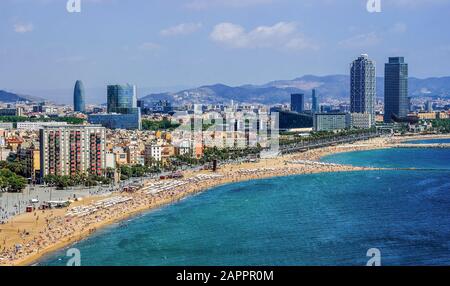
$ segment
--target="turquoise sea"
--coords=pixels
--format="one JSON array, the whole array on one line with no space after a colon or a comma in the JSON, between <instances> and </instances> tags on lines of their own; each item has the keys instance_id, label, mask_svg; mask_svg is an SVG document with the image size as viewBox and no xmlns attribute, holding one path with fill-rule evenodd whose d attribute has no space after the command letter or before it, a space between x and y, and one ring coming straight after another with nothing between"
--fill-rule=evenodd
<instances>
[{"instance_id":1,"label":"turquoise sea","mask_svg":"<svg viewBox=\"0 0 450 286\"><path fill-rule=\"evenodd\" d=\"M446 138L448 139L433 139L419 140L407 141L404 143L415 144L450 144L450 138Z\"/></svg>"},{"instance_id":2,"label":"turquoise sea","mask_svg":"<svg viewBox=\"0 0 450 286\"><path fill-rule=\"evenodd\" d=\"M394 167L416 167L420 170L404 171L374 171L294 176L245 182L221 186L171 205L145 213L127 221L104 228L92 236L72 246L81 250L81 265L270 265L365 265L368 259L366 255L368 249L375 248L381 250L382 265L450 265L450 149L395 149L341 154L328 157L323 161L362 165ZM42 259L38 265L65 265L68 260L64 249Z\"/></svg>"},{"instance_id":3,"label":"turquoise sea","mask_svg":"<svg viewBox=\"0 0 450 286\"><path fill-rule=\"evenodd\" d=\"M426 148L394 148L390 149L385 149L366 151L360 151L349 153L340 153L324 157L322 161L326 162L344 164L357 166L372 167L399 168L441 169L446 169L450 170L450 149Z\"/></svg>"}]
</instances>

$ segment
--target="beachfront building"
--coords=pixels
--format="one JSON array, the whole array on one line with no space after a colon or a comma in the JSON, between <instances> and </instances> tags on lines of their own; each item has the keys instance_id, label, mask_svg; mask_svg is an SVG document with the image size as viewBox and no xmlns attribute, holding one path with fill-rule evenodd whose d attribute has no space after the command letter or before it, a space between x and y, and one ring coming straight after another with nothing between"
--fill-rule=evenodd
<instances>
[{"instance_id":1,"label":"beachfront building","mask_svg":"<svg viewBox=\"0 0 450 286\"><path fill-rule=\"evenodd\" d=\"M32 144L30 147L26 148L20 148L17 153L17 156L19 160L23 164L24 168L24 174L25 174L27 178L31 179L32 183L33 182L37 181L35 180L40 177L40 152L39 147L37 147Z\"/></svg>"},{"instance_id":2,"label":"beachfront building","mask_svg":"<svg viewBox=\"0 0 450 286\"><path fill-rule=\"evenodd\" d=\"M281 130L285 130L303 128L309 128L313 127L313 118L310 114L287 111L277 107L273 107L270 111L272 116L278 116L279 128Z\"/></svg>"},{"instance_id":3,"label":"beachfront building","mask_svg":"<svg viewBox=\"0 0 450 286\"><path fill-rule=\"evenodd\" d=\"M144 159L145 157L145 165L150 166L154 165L154 164L162 161L162 156L163 146L161 145L156 145L152 144L150 145L146 145L145 148Z\"/></svg>"},{"instance_id":4,"label":"beachfront building","mask_svg":"<svg viewBox=\"0 0 450 286\"><path fill-rule=\"evenodd\" d=\"M444 119L448 119L449 117L449 113L445 112L420 112L415 115L419 120L429 120Z\"/></svg>"},{"instance_id":5,"label":"beachfront building","mask_svg":"<svg viewBox=\"0 0 450 286\"><path fill-rule=\"evenodd\" d=\"M384 123L390 123L396 120L406 118L409 112L410 106L410 100L408 96L408 64L404 62L404 57L390 57L389 62L385 64L385 102Z\"/></svg>"},{"instance_id":6,"label":"beachfront building","mask_svg":"<svg viewBox=\"0 0 450 286\"><path fill-rule=\"evenodd\" d=\"M364 129L368 129L372 127L371 122L371 117L369 114L365 113L352 113L348 115L350 121L349 125L353 128Z\"/></svg>"},{"instance_id":7,"label":"beachfront building","mask_svg":"<svg viewBox=\"0 0 450 286\"><path fill-rule=\"evenodd\" d=\"M370 59L367 54L363 54L351 64L350 78L351 82L351 94L350 113L363 113L368 114L372 117L370 118L371 126L375 125L376 111L375 113L376 93L376 71L375 62Z\"/></svg>"},{"instance_id":8,"label":"beachfront building","mask_svg":"<svg viewBox=\"0 0 450 286\"><path fill-rule=\"evenodd\" d=\"M127 161L129 165L140 165L141 163L141 153L139 147L136 145L130 145L125 147L125 152L127 155Z\"/></svg>"},{"instance_id":9,"label":"beachfront building","mask_svg":"<svg viewBox=\"0 0 450 286\"><path fill-rule=\"evenodd\" d=\"M59 127L45 126L40 131L40 174L42 178L48 175L55 175L62 176L66 175L71 176L81 173L87 173L102 176L106 168L106 154L105 150L106 142L106 129L101 126L95 126L69 125L71 126Z\"/></svg>"},{"instance_id":10,"label":"beachfront building","mask_svg":"<svg viewBox=\"0 0 450 286\"><path fill-rule=\"evenodd\" d=\"M327 131L342 130L350 127L349 114L345 113L315 113L314 116L314 131L318 132L323 131Z\"/></svg>"},{"instance_id":11,"label":"beachfront building","mask_svg":"<svg viewBox=\"0 0 450 286\"><path fill-rule=\"evenodd\" d=\"M115 162L116 165L121 166L128 165L128 158L127 154L122 147L117 147L117 146L112 149L112 153L114 154Z\"/></svg>"},{"instance_id":12,"label":"beachfront building","mask_svg":"<svg viewBox=\"0 0 450 286\"><path fill-rule=\"evenodd\" d=\"M157 164L165 165L170 162L170 158L175 156L176 154L176 148L173 146L168 144L162 145L155 144L145 145L144 159L145 165L150 166Z\"/></svg>"}]
</instances>

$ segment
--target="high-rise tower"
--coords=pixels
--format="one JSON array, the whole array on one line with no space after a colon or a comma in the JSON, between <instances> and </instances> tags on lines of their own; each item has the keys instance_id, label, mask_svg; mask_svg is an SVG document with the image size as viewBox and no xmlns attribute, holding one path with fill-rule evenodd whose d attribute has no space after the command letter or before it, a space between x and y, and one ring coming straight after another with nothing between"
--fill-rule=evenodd
<instances>
[{"instance_id":1,"label":"high-rise tower","mask_svg":"<svg viewBox=\"0 0 450 286\"><path fill-rule=\"evenodd\" d=\"M320 111L320 106L319 99L315 88L314 90L313 88L312 93L312 106L311 110L313 114L315 113L319 113Z\"/></svg>"},{"instance_id":2,"label":"high-rise tower","mask_svg":"<svg viewBox=\"0 0 450 286\"><path fill-rule=\"evenodd\" d=\"M84 86L82 82L83 81L77 80L74 89L74 111L77 112L84 113L86 112L85 105L85 93Z\"/></svg>"},{"instance_id":3,"label":"high-rise tower","mask_svg":"<svg viewBox=\"0 0 450 286\"><path fill-rule=\"evenodd\" d=\"M408 64L404 62L404 57L390 57L389 62L385 64L385 104L384 123L390 123L395 120L407 117L409 110L409 105L410 101L408 97Z\"/></svg>"},{"instance_id":4,"label":"high-rise tower","mask_svg":"<svg viewBox=\"0 0 450 286\"><path fill-rule=\"evenodd\" d=\"M128 85L111 85L107 87L107 109L108 113L128 114L132 114L137 113L137 97L136 86L127 84Z\"/></svg>"},{"instance_id":5,"label":"high-rise tower","mask_svg":"<svg viewBox=\"0 0 450 286\"><path fill-rule=\"evenodd\" d=\"M304 112L304 94L291 94L291 111L295 112L300 113Z\"/></svg>"},{"instance_id":6,"label":"high-rise tower","mask_svg":"<svg viewBox=\"0 0 450 286\"><path fill-rule=\"evenodd\" d=\"M350 107L351 113L362 113L370 115L370 122L372 126L375 125L375 112L376 90L376 71L375 62L369 59L368 54L363 54L351 64L351 71L350 75L351 85L351 102Z\"/></svg>"}]
</instances>

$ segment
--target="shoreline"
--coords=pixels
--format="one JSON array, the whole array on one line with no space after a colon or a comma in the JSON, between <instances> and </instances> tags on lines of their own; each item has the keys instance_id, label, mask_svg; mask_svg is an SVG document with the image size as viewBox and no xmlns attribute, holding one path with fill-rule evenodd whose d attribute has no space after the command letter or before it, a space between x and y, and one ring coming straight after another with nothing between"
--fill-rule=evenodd
<instances>
[{"instance_id":1,"label":"shoreline","mask_svg":"<svg viewBox=\"0 0 450 286\"><path fill-rule=\"evenodd\" d=\"M305 163L293 163L297 160L302 160L314 162L325 156L333 154L359 151L390 148L407 140L424 139L450 138L450 136L431 135L427 136L406 136L386 138L382 137L346 144L309 150L303 153L295 153L271 159L263 159L255 163L232 164L221 166L216 175L209 171L194 172L190 171L186 172L184 180L169 180L161 182L182 182L186 184L160 192L149 194L145 192L155 187L150 184L162 184L150 179L141 190L131 194L113 193L108 196L87 197L84 201L74 203L70 208L23 214L4 225L0 225L0 257L9 257L8 261L0 260L0 266L26 266L37 262L44 256L78 242L94 233L99 229L127 219L136 215L154 210L177 202L188 197L222 185L258 179L272 178L295 175L340 172L376 170L383 170L383 168L371 168L329 164L317 165ZM85 207L93 205L106 198L114 198L128 196L130 201L97 211L83 217L67 218L67 211L76 207ZM20 251L8 256L4 255L18 244L22 245ZM197 179L201 177L209 179Z\"/></svg>"}]
</instances>

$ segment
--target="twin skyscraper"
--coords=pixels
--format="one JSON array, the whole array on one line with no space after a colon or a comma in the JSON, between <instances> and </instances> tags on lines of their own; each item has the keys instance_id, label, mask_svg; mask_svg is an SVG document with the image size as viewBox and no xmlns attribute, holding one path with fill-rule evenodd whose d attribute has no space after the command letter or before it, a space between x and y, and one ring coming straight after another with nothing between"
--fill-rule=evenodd
<instances>
[{"instance_id":1,"label":"twin skyscraper","mask_svg":"<svg viewBox=\"0 0 450 286\"><path fill-rule=\"evenodd\" d=\"M352 62L350 73L350 112L366 115L370 121L370 125L374 127L376 120L376 97L377 93L376 66L375 62L369 58L368 54L363 54ZM410 102L408 95L408 66L403 57L390 57L389 62L385 64L384 93L385 100L384 105L384 122L389 123L399 121L406 118L409 112ZM110 116L103 115L95 116L91 116L89 121L106 125L111 128L140 128L140 112L137 106L136 87L132 85L110 85L107 93L108 109L107 111ZM78 80L75 85L74 92L74 112L86 113L84 84ZM301 113L304 111L304 106L305 102L303 94L293 94L291 97L291 110ZM315 90L313 90L312 99L312 109L313 113L318 113L320 109L317 95ZM116 113L122 115L117 117ZM109 125L104 123L109 121Z\"/></svg>"},{"instance_id":2,"label":"twin skyscraper","mask_svg":"<svg viewBox=\"0 0 450 286\"><path fill-rule=\"evenodd\" d=\"M384 107L384 122L389 123L401 120L406 118L409 112L410 100L408 96L408 66L403 57L390 57L389 62L385 64L384 93L385 100ZM371 125L375 125L375 117L376 95L377 86L376 77L376 67L375 62L370 59L367 54L363 54L351 64L351 72L350 74L351 88L350 92L351 96L350 108L352 113L362 113L370 115L371 119Z\"/></svg>"}]
</instances>

